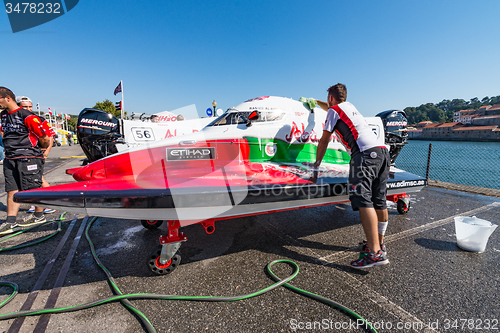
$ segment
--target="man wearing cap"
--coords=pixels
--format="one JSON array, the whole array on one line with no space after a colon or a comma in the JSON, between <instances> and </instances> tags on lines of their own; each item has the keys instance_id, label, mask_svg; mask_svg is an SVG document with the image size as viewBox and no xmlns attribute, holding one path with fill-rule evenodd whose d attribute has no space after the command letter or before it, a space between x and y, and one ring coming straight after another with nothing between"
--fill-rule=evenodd
<instances>
[{"instance_id":1,"label":"man wearing cap","mask_svg":"<svg viewBox=\"0 0 500 333\"><path fill-rule=\"evenodd\" d=\"M5 222L0 225L0 235L10 233L14 231L19 227L17 224L17 216L20 206L20 204L14 202L13 198L15 193L19 191L27 190L41 187L44 163L43 153L41 148L47 148L50 144L50 137L42 128L42 122L39 117L29 111L18 106L13 92L7 88L0 86L0 109L4 109L0 114L1 125L0 129L3 133L5 153L5 158L3 166L3 170L5 179L5 190L7 193L7 218ZM34 214L24 219L22 224L44 223L46 218L43 215L43 208L37 207Z\"/></svg>"},{"instance_id":2,"label":"man wearing cap","mask_svg":"<svg viewBox=\"0 0 500 333\"><path fill-rule=\"evenodd\" d=\"M43 148L41 149L43 153L44 159L48 159L47 158L52 147L55 133L53 129L45 118L39 115L39 117L42 122L42 129L50 138L50 143L48 148ZM33 113L33 106L32 102L30 98L25 96L16 96L16 101L19 106ZM57 210L50 208L45 208L43 211L44 214L54 213ZM49 187L50 185L45 179L42 174L42 187ZM31 206L27 211L29 213L35 213L35 206Z\"/></svg>"}]
</instances>

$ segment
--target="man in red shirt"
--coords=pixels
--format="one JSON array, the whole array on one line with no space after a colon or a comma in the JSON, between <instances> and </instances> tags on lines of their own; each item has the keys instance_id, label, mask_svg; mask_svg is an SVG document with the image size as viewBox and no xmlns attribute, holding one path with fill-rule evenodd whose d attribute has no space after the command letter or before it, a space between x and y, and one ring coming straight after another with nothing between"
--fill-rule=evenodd
<instances>
[{"instance_id":1,"label":"man in red shirt","mask_svg":"<svg viewBox=\"0 0 500 333\"><path fill-rule=\"evenodd\" d=\"M42 130L48 135L50 139L50 143L48 148L44 149L42 148L44 159L47 159L48 156L53 144L53 137L55 134L55 132L48 122L44 117L39 116L42 123ZM31 99L25 96L16 96L16 101L19 106L29 111L33 112L33 105ZM44 214L48 214L56 212L56 210L51 208L47 208L43 210ZM42 175L42 187L49 187L50 185ZM35 212L35 206L31 206L27 211L29 213Z\"/></svg>"},{"instance_id":2,"label":"man in red shirt","mask_svg":"<svg viewBox=\"0 0 500 333\"><path fill-rule=\"evenodd\" d=\"M41 187L44 163L42 148L47 148L50 144L50 136L43 130L42 122L38 116L27 110L22 108L17 105L15 96L12 91L4 87L0 87L0 109L4 109L0 114L1 128L5 151L5 160L3 166L5 181L5 190L7 193L7 218L5 222L0 225L0 235L13 232L18 226L16 222L20 204L14 202L13 198L15 193L19 191L27 190ZM22 224L43 223L45 220L42 207L36 207L34 214L25 219Z\"/></svg>"}]
</instances>

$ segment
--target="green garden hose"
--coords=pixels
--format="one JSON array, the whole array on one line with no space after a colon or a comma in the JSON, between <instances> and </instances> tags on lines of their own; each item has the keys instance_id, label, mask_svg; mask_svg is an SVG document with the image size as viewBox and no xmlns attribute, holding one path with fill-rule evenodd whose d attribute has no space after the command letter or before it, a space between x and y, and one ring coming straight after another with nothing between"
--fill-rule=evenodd
<instances>
[{"instance_id":1,"label":"green garden hose","mask_svg":"<svg viewBox=\"0 0 500 333\"><path fill-rule=\"evenodd\" d=\"M51 234L41 239L37 240L33 242L22 244L7 248L1 249L0 248L0 252L10 251L27 247L38 244L42 242L51 238L61 231L61 227L62 221L66 219L64 216L67 212L63 212L58 219L50 220L33 226L29 228L18 231L8 236L5 236L0 239L0 243L21 234L32 230L41 226L46 225L52 223L56 221L58 222L58 228Z\"/></svg>"},{"instance_id":2,"label":"green garden hose","mask_svg":"<svg viewBox=\"0 0 500 333\"><path fill-rule=\"evenodd\" d=\"M0 302L0 308L1 308L11 301L17 294L19 289L17 284L10 282L8 282L0 281L0 287L3 286L11 287L13 290L12 294L4 301L2 302Z\"/></svg>"},{"instance_id":3,"label":"green garden hose","mask_svg":"<svg viewBox=\"0 0 500 333\"><path fill-rule=\"evenodd\" d=\"M93 244L88 234L89 230L96 218L95 216L89 223L86 229L85 233L91 249L92 254L98 265L104 272L108 278L114 292L118 295L104 299L68 307L49 309L29 310L16 312L0 315L0 320L6 320L19 317L43 315L44 314L53 314L77 311L113 302L119 301L127 308L140 318L147 331L151 333L157 332L146 316L132 305L129 300L137 299L176 300L206 302L225 302L238 301L258 296L282 286L297 293L328 305L339 310L352 317L363 321L366 331L376 333L378 332L363 318L353 311L334 301L290 285L287 283L297 276L299 272L299 267L294 261L283 259L273 261L266 266L267 271L275 282L274 284L253 293L243 295L222 297L208 296L181 296L143 293L127 294L123 294L117 286L111 274L98 258ZM292 267L292 273L284 279L280 279L277 275L272 272L272 267L279 263L285 263ZM18 289L16 284L8 282L0 282L0 286L9 286L13 288L14 292L7 300L0 304L0 308L14 297Z\"/></svg>"}]
</instances>

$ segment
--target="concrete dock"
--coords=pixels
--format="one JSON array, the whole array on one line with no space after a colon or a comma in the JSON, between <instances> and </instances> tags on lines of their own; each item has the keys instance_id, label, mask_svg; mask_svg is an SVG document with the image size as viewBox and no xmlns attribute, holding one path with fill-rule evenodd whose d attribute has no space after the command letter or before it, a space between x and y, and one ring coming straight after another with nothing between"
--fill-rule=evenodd
<instances>
[{"instance_id":1,"label":"concrete dock","mask_svg":"<svg viewBox=\"0 0 500 333\"><path fill-rule=\"evenodd\" d=\"M90 230L89 235L102 262L114 277L117 285L124 294L141 293L176 295L231 296L253 293L274 283L265 272L265 265L276 259L291 259L299 265L300 273L290 284L341 303L368 320L378 332L447 332L500 331L500 231L494 231L484 253L465 252L456 246L454 216L476 216L500 225L500 198L473 194L427 186L423 191L412 195L410 211L405 215L398 215L395 203L389 206L389 224L386 242L390 264L365 270L355 270L349 267L349 262L357 258L363 233L357 212L353 212L348 203L215 222L215 232L209 236L199 224L182 228L189 240L181 246L182 263L172 274L157 277L148 270L146 260L159 245L158 237L166 232L165 225L156 230L145 229L138 220L97 219ZM133 304L146 315L158 332L364 332L352 318L340 311L281 287L260 296L236 302L203 302L160 300L132 300ZM17 297L0 310L1 315L27 308L36 309L66 307L111 297L113 293L104 273L93 260L84 229L91 219L67 213L59 233L44 242L22 249L0 252L0 280L18 283L20 291ZM138 318L118 301L80 311L0 321L0 332L146 332ZM80 146L53 148L46 165L46 178L52 185L74 181L64 170L80 166L83 154ZM35 241L47 236L57 229L57 223L51 223L0 243L2 249L15 245ZM6 195L4 191L0 198L0 221L6 218ZM288 276L292 270L286 265L282 264L275 269L280 276ZM0 286L0 303L8 297L11 288ZM47 217L55 219L62 213L57 211ZM18 217L24 216L27 207L22 207ZM3 191L3 173L0 183Z\"/></svg>"}]
</instances>

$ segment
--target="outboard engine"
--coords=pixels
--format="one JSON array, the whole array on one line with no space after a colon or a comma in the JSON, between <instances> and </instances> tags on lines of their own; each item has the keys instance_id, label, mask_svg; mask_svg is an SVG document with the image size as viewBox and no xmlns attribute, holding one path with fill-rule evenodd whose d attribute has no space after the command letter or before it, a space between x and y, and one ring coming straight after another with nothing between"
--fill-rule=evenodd
<instances>
[{"instance_id":1,"label":"outboard engine","mask_svg":"<svg viewBox=\"0 0 500 333\"><path fill-rule=\"evenodd\" d=\"M391 164L394 164L394 162L401 150L407 143L408 134L407 129L407 120L405 112L400 110L387 110L389 111L384 111L376 115L376 116L381 118L384 126L385 136L385 144L390 146L390 150Z\"/></svg>"},{"instance_id":2,"label":"outboard engine","mask_svg":"<svg viewBox=\"0 0 500 333\"><path fill-rule=\"evenodd\" d=\"M93 162L112 154L117 153L116 143L123 143L122 136L120 133L120 127L119 120L111 114L98 109L86 108L80 112L77 125L77 137L82 149L87 157L89 162Z\"/></svg>"}]
</instances>

